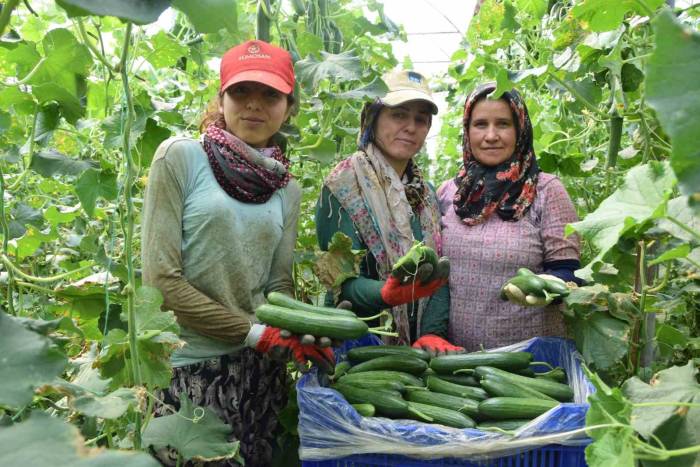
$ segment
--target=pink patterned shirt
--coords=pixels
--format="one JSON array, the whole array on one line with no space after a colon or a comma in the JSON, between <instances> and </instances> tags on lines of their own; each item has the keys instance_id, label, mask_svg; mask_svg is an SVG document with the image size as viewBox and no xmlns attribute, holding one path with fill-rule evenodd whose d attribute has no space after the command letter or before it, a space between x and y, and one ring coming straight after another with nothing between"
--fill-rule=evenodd
<instances>
[{"instance_id":1,"label":"pink patterned shirt","mask_svg":"<svg viewBox=\"0 0 700 467\"><path fill-rule=\"evenodd\" d=\"M506 345L538 336L567 336L563 317L557 306L539 307L522 307L500 299L500 288L505 281L516 274L518 268L525 267L537 273L543 272L543 262L579 259L579 238L575 235L564 238L564 225L577 221L575 209L561 181L552 174L540 173L535 201L525 217L517 222L505 222L494 213L485 223L470 227L463 223L454 210L452 202L456 189L454 179L443 183L438 191L443 227L443 253L451 262L449 341L470 351Z\"/></svg>"}]
</instances>

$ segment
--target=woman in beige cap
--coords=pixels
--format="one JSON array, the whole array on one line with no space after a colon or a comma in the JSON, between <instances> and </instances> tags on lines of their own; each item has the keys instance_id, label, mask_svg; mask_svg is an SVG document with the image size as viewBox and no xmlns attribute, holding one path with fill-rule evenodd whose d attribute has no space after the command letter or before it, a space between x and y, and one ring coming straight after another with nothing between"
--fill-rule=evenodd
<instances>
[{"instance_id":1,"label":"woman in beige cap","mask_svg":"<svg viewBox=\"0 0 700 467\"><path fill-rule=\"evenodd\" d=\"M317 236L322 250L327 250L333 235L339 231L352 238L353 248L367 251L360 268L360 276L345 280L334 294L337 299L350 301L357 315L371 316L383 309L391 309L398 334L397 343L423 348L435 354L462 350L446 341L449 311L449 291L446 274L450 271L437 268L428 279L402 284L390 274L393 264L410 249L415 240L421 241L439 253L441 249L440 214L434 189L425 181L414 157L423 146L437 108L425 77L415 71L397 71L383 77L389 89L385 96L365 105L361 117L358 151L338 164L324 182L316 213Z\"/></svg>"}]
</instances>

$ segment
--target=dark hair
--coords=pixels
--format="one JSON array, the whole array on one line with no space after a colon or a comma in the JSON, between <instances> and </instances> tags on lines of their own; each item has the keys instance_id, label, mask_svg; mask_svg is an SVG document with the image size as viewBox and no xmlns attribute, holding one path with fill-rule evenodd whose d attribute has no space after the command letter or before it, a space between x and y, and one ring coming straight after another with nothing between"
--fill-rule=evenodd
<instances>
[{"instance_id":1,"label":"dark hair","mask_svg":"<svg viewBox=\"0 0 700 467\"><path fill-rule=\"evenodd\" d=\"M200 121L199 128L200 132L204 132L208 126L212 124L222 129L226 128L224 116L219 110L221 99L223 97L223 93L219 92L208 104L206 109ZM289 117L290 118L298 113L298 105L293 91L292 93L286 95L287 97L287 102L288 106L291 110Z\"/></svg>"}]
</instances>

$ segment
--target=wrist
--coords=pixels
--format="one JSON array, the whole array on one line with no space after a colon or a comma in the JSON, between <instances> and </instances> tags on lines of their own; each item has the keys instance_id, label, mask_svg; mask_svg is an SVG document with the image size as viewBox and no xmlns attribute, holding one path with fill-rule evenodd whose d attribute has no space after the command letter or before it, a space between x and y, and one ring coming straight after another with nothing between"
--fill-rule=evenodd
<instances>
[{"instance_id":1,"label":"wrist","mask_svg":"<svg viewBox=\"0 0 700 467\"><path fill-rule=\"evenodd\" d=\"M265 330L266 330L267 326L262 324L252 324L248 334L245 339L245 343L247 346L255 348L259 342Z\"/></svg>"}]
</instances>

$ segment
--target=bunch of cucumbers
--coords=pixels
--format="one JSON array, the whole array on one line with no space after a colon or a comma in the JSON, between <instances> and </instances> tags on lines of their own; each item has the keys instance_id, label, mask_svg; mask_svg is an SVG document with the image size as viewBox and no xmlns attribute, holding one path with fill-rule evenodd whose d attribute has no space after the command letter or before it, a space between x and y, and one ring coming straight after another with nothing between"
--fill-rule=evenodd
<instances>
[{"instance_id":1,"label":"bunch of cucumbers","mask_svg":"<svg viewBox=\"0 0 700 467\"><path fill-rule=\"evenodd\" d=\"M544 373L535 373L531 367L545 363L535 362L530 352L479 352L442 356L431 358L426 351L404 346L379 345L352 348L348 353L347 360L337 364L331 387L339 392L363 416L379 416L402 419L406 418L458 428L475 428L484 430L511 432L563 402L573 401L573 391L566 383L567 377L563 369L558 367Z\"/></svg>"}]
</instances>

